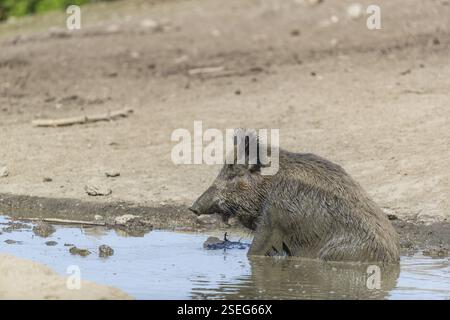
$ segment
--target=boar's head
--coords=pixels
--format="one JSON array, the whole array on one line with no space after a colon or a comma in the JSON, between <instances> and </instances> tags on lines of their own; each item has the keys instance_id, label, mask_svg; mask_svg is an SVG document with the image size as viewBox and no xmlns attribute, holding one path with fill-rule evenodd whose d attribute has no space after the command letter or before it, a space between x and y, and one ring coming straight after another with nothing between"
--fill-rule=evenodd
<instances>
[{"instance_id":1,"label":"boar's head","mask_svg":"<svg viewBox=\"0 0 450 320\"><path fill-rule=\"evenodd\" d=\"M257 220L261 213L263 202L267 195L269 177L260 174L263 166L257 158L256 161L250 161L249 148L250 141L256 141L257 150L256 157L259 158L259 141L245 136L245 158L244 165L237 161L237 140L235 137L234 160L231 164L225 164L211 186L195 201L190 210L199 215L204 214L212 214L217 213L221 214L225 223L231 216L236 216L243 225L254 230L256 227Z\"/></svg>"}]
</instances>

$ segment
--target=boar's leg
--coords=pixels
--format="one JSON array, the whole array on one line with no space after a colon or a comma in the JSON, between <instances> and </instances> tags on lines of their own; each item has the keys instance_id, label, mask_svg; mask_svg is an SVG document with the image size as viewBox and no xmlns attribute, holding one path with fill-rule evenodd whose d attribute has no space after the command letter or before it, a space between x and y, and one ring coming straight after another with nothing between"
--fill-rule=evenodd
<instances>
[{"instance_id":1,"label":"boar's leg","mask_svg":"<svg viewBox=\"0 0 450 320\"><path fill-rule=\"evenodd\" d=\"M273 207L271 207L264 210L255 232L255 235L251 246L247 255L269 256L292 255L291 249L288 241L285 241L284 237L285 233L280 222L280 210Z\"/></svg>"},{"instance_id":2,"label":"boar's leg","mask_svg":"<svg viewBox=\"0 0 450 320\"><path fill-rule=\"evenodd\" d=\"M272 235L269 230L260 230L263 228L258 228L250 248L247 255L264 256L274 256L279 254L279 250L278 250Z\"/></svg>"}]
</instances>

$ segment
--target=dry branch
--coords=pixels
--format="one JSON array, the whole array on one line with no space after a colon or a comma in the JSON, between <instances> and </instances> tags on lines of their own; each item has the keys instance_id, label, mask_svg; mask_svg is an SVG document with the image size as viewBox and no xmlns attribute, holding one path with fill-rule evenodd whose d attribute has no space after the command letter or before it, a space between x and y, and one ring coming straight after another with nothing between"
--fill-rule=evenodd
<instances>
[{"instance_id":1,"label":"dry branch","mask_svg":"<svg viewBox=\"0 0 450 320\"><path fill-rule=\"evenodd\" d=\"M188 70L188 74L191 75L199 75L215 73L221 72L225 70L226 69L222 66L217 66L219 67L208 67L196 68Z\"/></svg>"},{"instance_id":2,"label":"dry branch","mask_svg":"<svg viewBox=\"0 0 450 320\"><path fill-rule=\"evenodd\" d=\"M83 124L96 122L101 121L107 121L114 120L118 118L123 118L128 117L129 114L133 113L133 109L126 108L128 109L121 109L123 110L112 111L105 114L101 114L89 116L81 116L68 118L54 119L55 120L49 119L39 119L32 121L32 125L39 127L49 127L68 126L76 124Z\"/></svg>"},{"instance_id":3,"label":"dry branch","mask_svg":"<svg viewBox=\"0 0 450 320\"><path fill-rule=\"evenodd\" d=\"M106 226L106 223L102 222L83 221L75 220L71 220L52 218L15 218L15 220L32 221L40 221L49 223L62 224L82 225L97 226Z\"/></svg>"}]
</instances>

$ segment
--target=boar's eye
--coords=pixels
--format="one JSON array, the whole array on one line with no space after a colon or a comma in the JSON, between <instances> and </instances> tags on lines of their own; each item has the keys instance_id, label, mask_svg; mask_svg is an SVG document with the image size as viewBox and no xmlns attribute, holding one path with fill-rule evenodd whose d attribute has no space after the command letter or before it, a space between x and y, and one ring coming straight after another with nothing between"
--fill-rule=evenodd
<instances>
[{"instance_id":1,"label":"boar's eye","mask_svg":"<svg viewBox=\"0 0 450 320\"><path fill-rule=\"evenodd\" d=\"M233 164L229 164L231 165L227 165L225 175L228 180L231 180L239 176L242 176L244 173L242 166Z\"/></svg>"},{"instance_id":2,"label":"boar's eye","mask_svg":"<svg viewBox=\"0 0 450 320\"><path fill-rule=\"evenodd\" d=\"M228 180L231 180L237 177L238 174L236 170L234 170L236 169L232 167L227 170L227 174L226 176Z\"/></svg>"}]
</instances>

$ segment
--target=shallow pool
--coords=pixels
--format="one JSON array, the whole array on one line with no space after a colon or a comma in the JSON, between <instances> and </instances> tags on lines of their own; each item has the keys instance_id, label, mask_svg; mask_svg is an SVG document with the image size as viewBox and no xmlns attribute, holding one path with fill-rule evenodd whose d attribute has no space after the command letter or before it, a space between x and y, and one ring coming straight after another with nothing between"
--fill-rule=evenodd
<instances>
[{"instance_id":1,"label":"shallow pool","mask_svg":"<svg viewBox=\"0 0 450 320\"><path fill-rule=\"evenodd\" d=\"M247 258L245 250L204 250L202 244L210 234L184 233L165 231L152 231L142 237L129 237L120 232L100 227L83 227L56 226L56 232L48 238L37 237L30 229L23 228L0 234L0 252L36 261L47 265L62 275L67 275L68 266L78 265L83 279L117 287L139 299L329 299L450 299L450 269L448 259L434 259L418 255L411 257L402 257L400 267L381 267L356 264L334 264L302 259L274 258ZM88 249L93 253L87 257L75 256L69 253L70 246L64 244L73 244L80 248ZM113 256L106 258L98 257L98 247L103 244L109 245L115 252ZM8 219L0 216L0 224L9 223ZM55 246L46 246L47 241L57 241ZM6 240L20 241L14 244L6 244ZM237 240L238 237L231 235L231 240ZM242 242L252 242L249 237ZM0 229L8 225L0 225Z\"/></svg>"}]
</instances>

